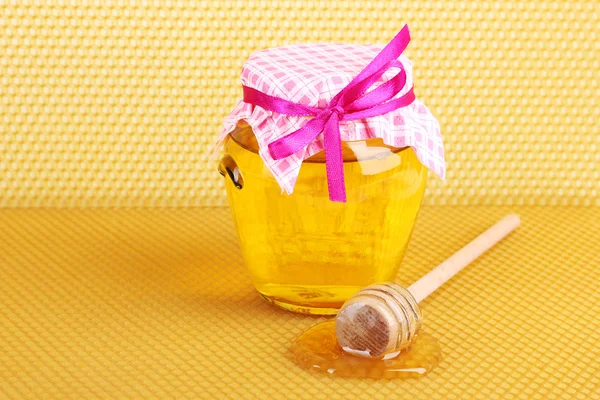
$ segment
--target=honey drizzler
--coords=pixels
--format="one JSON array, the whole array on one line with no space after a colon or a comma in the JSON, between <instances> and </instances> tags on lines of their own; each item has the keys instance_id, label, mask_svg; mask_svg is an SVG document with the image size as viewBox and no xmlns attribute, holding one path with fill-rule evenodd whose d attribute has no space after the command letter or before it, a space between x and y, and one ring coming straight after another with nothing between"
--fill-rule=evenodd
<instances>
[{"instance_id":1,"label":"honey drizzler","mask_svg":"<svg viewBox=\"0 0 600 400\"><path fill-rule=\"evenodd\" d=\"M297 362L301 367L340 376L382 378L404 378L421 376L431 371L441 359L440 349L434 338L428 335L418 334L422 324L422 316L418 303L429 295L481 254L519 226L520 220L517 215L508 215L408 288L392 283L381 283L365 287L349 299L342 307L334 321L328 321L314 326L301 335L294 344L293 351Z\"/></svg>"}]
</instances>

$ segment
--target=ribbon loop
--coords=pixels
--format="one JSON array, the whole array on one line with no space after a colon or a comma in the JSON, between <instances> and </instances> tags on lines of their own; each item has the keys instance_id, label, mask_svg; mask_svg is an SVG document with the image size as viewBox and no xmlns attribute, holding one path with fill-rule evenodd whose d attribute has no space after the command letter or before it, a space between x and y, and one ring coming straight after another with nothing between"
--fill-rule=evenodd
<instances>
[{"instance_id":1,"label":"ribbon loop","mask_svg":"<svg viewBox=\"0 0 600 400\"><path fill-rule=\"evenodd\" d=\"M396 97L406 85L406 72L401 63L397 60L410 41L408 26L406 24L402 29L360 73L343 89L337 93L325 108L320 108L297 104L281 98L268 95L255 89L244 86L244 101L274 112L295 116L310 116L314 117L298 130L272 142L268 146L271 156L277 161L304 149L323 132L329 199L336 202L346 202L346 195L340 129L340 121L361 119L381 115L411 104L415 98L412 87L401 97ZM399 72L390 79L373 90L368 91L390 68L399 68Z\"/></svg>"}]
</instances>

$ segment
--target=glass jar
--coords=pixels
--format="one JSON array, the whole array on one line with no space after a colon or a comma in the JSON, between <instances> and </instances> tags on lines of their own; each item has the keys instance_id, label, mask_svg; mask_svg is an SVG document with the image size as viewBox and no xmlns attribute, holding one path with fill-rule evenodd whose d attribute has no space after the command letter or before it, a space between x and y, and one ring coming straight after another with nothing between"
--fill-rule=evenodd
<instances>
[{"instance_id":1,"label":"glass jar","mask_svg":"<svg viewBox=\"0 0 600 400\"><path fill-rule=\"evenodd\" d=\"M376 282L394 281L411 235L426 185L427 168L422 165L411 148L395 148L384 145L380 138L342 143L347 199L346 203L331 202L328 196L324 151L304 160L292 195L284 194L258 154L258 144L250 126L241 120L236 129L230 134L225 147L225 154L219 165L219 172L227 178L226 188L244 259L256 288L265 299L285 309L302 313L328 315L335 314L347 298L363 287Z\"/></svg>"}]
</instances>

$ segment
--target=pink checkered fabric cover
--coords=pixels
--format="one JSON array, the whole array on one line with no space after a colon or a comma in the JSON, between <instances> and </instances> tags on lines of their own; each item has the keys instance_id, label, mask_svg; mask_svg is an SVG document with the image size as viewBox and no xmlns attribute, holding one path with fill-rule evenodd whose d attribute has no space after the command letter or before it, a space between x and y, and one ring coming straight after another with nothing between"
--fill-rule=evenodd
<instances>
[{"instance_id":1,"label":"pink checkered fabric cover","mask_svg":"<svg viewBox=\"0 0 600 400\"><path fill-rule=\"evenodd\" d=\"M378 45L315 44L311 45L292 45L254 52L242 68L242 84L268 94L301 104L324 108L338 92L344 88L381 50L384 46ZM343 141L353 141L379 137L388 145L396 147L412 147L420 161L443 179L445 175L445 165L443 145L438 122L423 103L417 99L411 105L383 115L361 120L340 122L340 131ZM324 149L322 134L306 148L284 159L274 160L269 153L268 144L301 128L310 117L283 115L240 101L234 109L224 120L224 126L219 139L220 144L235 127L239 120L244 120L251 126L258 141L260 156L284 191L291 195L303 161ZM395 97L400 97L408 91L413 84L411 63L403 54L399 59L408 74L405 88ZM393 77L397 70L389 69L373 87L378 86Z\"/></svg>"}]
</instances>

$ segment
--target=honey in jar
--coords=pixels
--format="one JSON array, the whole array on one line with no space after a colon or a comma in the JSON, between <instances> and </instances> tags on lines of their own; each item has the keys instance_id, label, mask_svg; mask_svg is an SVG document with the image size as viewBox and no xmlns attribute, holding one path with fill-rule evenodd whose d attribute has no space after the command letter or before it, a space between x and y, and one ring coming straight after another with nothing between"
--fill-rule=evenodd
<instances>
[{"instance_id":1,"label":"honey in jar","mask_svg":"<svg viewBox=\"0 0 600 400\"><path fill-rule=\"evenodd\" d=\"M220 170L226 177L226 189L240 241L241 250L255 286L264 298L288 310L317 314L334 314L347 298L363 287L376 282L394 280L408 244L425 189L427 170L419 161L411 148L391 148L378 139L343 143L344 172L347 188L347 203L329 201L325 173L324 155L320 153L304 161L292 195L282 194L279 186L257 153L256 139L249 125L241 123L231 135L225 146L226 154L220 164Z\"/></svg>"}]
</instances>

